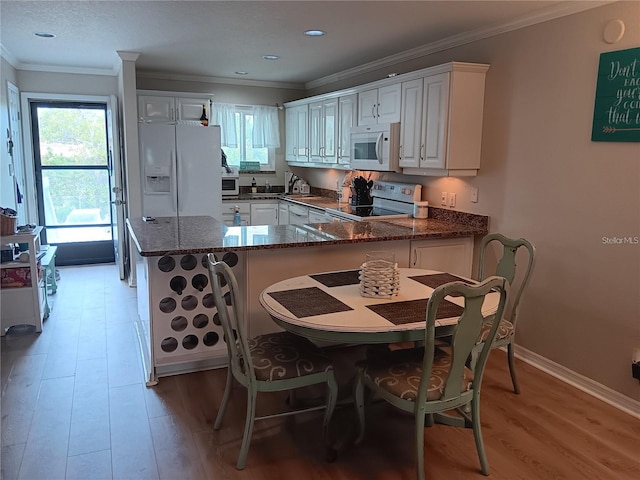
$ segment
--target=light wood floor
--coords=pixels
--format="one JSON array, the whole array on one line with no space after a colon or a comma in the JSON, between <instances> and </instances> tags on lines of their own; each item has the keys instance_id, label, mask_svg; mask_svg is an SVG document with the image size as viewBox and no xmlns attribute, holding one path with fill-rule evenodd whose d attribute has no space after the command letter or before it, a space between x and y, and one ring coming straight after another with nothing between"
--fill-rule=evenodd
<instances>
[{"instance_id":1,"label":"light wood floor","mask_svg":"<svg viewBox=\"0 0 640 480\"><path fill-rule=\"evenodd\" d=\"M361 445L344 450L333 464L325 461L321 438L321 422L318 414L257 422L246 469L241 472L234 470L241 439L245 404L244 389L236 388L221 431L214 432L212 426L223 391L225 369L164 378L157 387L145 388L133 326L136 313L135 290L118 281L115 266L109 266L63 268L52 313L40 335L13 333L1 339L2 404L2 442L1 471L3 480L110 479L319 479L414 479L413 428L411 419L382 404L374 405L369 414L367 435ZM640 479L640 421L523 363L518 363L522 395L512 394L504 353L493 351L485 376L481 407L483 431L493 479ZM427 479L482 479L471 431L437 425L424 430ZM350 430L354 419L351 408L342 408L334 416L334 435ZM273 412L282 405L283 396L263 394L259 399L259 410ZM350 354L336 359L347 366Z\"/></svg>"}]
</instances>

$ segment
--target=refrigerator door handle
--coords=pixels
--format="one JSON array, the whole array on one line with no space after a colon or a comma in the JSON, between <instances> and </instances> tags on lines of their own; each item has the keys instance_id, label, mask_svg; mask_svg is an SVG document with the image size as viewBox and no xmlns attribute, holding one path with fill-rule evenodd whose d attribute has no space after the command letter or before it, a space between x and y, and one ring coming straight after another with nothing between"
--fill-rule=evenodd
<instances>
[{"instance_id":1,"label":"refrigerator door handle","mask_svg":"<svg viewBox=\"0 0 640 480\"><path fill-rule=\"evenodd\" d=\"M170 166L170 170L174 172L172 184L171 188L172 190L171 194L174 211L178 213L178 200L177 196L178 194L177 187L179 179L178 178L179 174L178 169L179 162L178 164L177 151L174 149L172 149L170 161L174 164Z\"/></svg>"}]
</instances>

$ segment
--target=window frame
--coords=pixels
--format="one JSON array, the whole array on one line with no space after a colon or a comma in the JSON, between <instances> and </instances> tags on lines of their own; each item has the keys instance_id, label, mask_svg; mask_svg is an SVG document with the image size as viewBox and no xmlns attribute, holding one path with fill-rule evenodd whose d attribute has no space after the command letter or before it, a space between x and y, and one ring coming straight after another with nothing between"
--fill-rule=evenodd
<instances>
[{"instance_id":1,"label":"window frame","mask_svg":"<svg viewBox=\"0 0 640 480\"><path fill-rule=\"evenodd\" d=\"M246 161L251 161L246 158L246 150L247 140L251 142L251 138L247 139L246 120L246 116L254 117L254 111L253 106L247 105L235 105L236 127L236 131L238 135L237 143L240 154L239 162ZM229 160L229 165L238 168L240 173L271 172L275 172L276 156L276 148L261 147L267 149L267 163L260 163L260 170L250 169L252 170L244 170L240 169L240 164L231 163L231 157L227 151L225 151ZM232 148L222 146L223 150Z\"/></svg>"}]
</instances>

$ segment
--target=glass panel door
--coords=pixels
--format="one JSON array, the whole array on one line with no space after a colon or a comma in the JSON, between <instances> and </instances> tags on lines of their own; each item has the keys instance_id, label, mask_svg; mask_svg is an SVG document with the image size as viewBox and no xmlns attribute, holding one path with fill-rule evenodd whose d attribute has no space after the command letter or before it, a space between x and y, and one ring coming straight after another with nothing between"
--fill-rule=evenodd
<instances>
[{"instance_id":1,"label":"glass panel door","mask_svg":"<svg viewBox=\"0 0 640 480\"><path fill-rule=\"evenodd\" d=\"M111 212L111 183L108 152L106 104L43 102L32 102L31 106L38 205L40 223L45 226L43 242L58 245L56 263L61 265L114 262L113 234Z\"/></svg>"}]
</instances>

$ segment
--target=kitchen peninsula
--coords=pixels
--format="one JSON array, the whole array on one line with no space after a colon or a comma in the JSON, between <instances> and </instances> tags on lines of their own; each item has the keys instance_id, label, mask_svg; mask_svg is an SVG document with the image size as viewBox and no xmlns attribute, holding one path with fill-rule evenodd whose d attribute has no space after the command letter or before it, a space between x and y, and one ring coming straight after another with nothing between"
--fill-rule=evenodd
<instances>
[{"instance_id":1,"label":"kitchen peninsula","mask_svg":"<svg viewBox=\"0 0 640 480\"><path fill-rule=\"evenodd\" d=\"M137 250L136 266L138 283L137 288L139 318L136 324L149 386L157 383L157 377L222 366L226 364L226 348L208 282L206 263L207 253L213 253L232 267L245 300L243 319L251 336L279 329L259 304L259 293L268 286L283 279L315 272L358 268L364 261L366 251L392 251L400 267L415 267L449 271L468 276L471 272L474 236L488 233L488 217L442 209L432 208L428 219L399 218L385 221L341 222L300 225L229 227L211 217L159 217L150 222L139 219L127 219L127 226Z\"/></svg>"}]
</instances>

